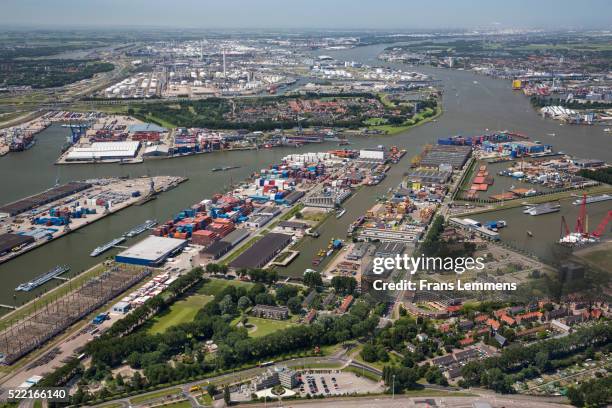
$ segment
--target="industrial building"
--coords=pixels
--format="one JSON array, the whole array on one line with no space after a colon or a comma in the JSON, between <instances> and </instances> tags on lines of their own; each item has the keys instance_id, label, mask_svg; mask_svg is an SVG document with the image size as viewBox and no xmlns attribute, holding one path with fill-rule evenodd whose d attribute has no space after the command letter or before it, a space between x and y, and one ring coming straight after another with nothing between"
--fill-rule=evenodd
<instances>
[{"instance_id":1,"label":"industrial building","mask_svg":"<svg viewBox=\"0 0 612 408\"><path fill-rule=\"evenodd\" d=\"M302 191L300 191L294 190L284 197L284 200L285 204L289 205L293 205L294 204L306 194Z\"/></svg>"},{"instance_id":2,"label":"industrial building","mask_svg":"<svg viewBox=\"0 0 612 408\"><path fill-rule=\"evenodd\" d=\"M416 182L427 185L428 184L444 184L448 182L451 176L452 171L443 171L431 169L414 169L409 172L407 176L407 180L411 182Z\"/></svg>"},{"instance_id":3,"label":"industrial building","mask_svg":"<svg viewBox=\"0 0 612 408\"><path fill-rule=\"evenodd\" d=\"M107 160L112 160L131 159L135 158L140 147L140 141L123 141L121 142L94 142L88 147L74 147L66 156L65 161L84 161Z\"/></svg>"},{"instance_id":4,"label":"industrial building","mask_svg":"<svg viewBox=\"0 0 612 408\"><path fill-rule=\"evenodd\" d=\"M468 159L473 149L469 146L438 145L436 145L426 152L420 163L421 167L434 168L439 168L440 165L450 165L455 169L461 169Z\"/></svg>"},{"instance_id":5,"label":"industrial building","mask_svg":"<svg viewBox=\"0 0 612 408\"><path fill-rule=\"evenodd\" d=\"M126 314L130 309L132 305L128 302L124 301L121 301L119 302L113 306L112 311L118 313Z\"/></svg>"},{"instance_id":6,"label":"industrial building","mask_svg":"<svg viewBox=\"0 0 612 408\"><path fill-rule=\"evenodd\" d=\"M277 224L277 228L285 232L293 233L297 232L302 234L310 227L308 224L300 222L290 221L281 221Z\"/></svg>"},{"instance_id":7,"label":"industrial building","mask_svg":"<svg viewBox=\"0 0 612 408\"><path fill-rule=\"evenodd\" d=\"M222 241L216 241L206 248L201 251L200 254L202 258L210 260L216 260L220 258L228 252L229 252L232 247L230 243Z\"/></svg>"},{"instance_id":8,"label":"industrial building","mask_svg":"<svg viewBox=\"0 0 612 408\"><path fill-rule=\"evenodd\" d=\"M381 149L362 149L359 153L359 160L375 161L384 162L387 158L387 154L385 150Z\"/></svg>"},{"instance_id":9,"label":"industrial building","mask_svg":"<svg viewBox=\"0 0 612 408\"><path fill-rule=\"evenodd\" d=\"M15 248L18 248L35 242L34 238L31 236L22 235L10 233L0 234L0 257L10 252Z\"/></svg>"},{"instance_id":10,"label":"industrial building","mask_svg":"<svg viewBox=\"0 0 612 408\"><path fill-rule=\"evenodd\" d=\"M261 239L230 263L229 266L233 268L259 268L263 267L269 262L283 249L291 242L291 236L289 235L276 233L269 233Z\"/></svg>"},{"instance_id":11,"label":"industrial building","mask_svg":"<svg viewBox=\"0 0 612 408\"><path fill-rule=\"evenodd\" d=\"M245 239L250 235L249 231L245 229L236 229L225 236L225 237L220 241L229 243L232 247L236 246L237 244L241 242Z\"/></svg>"},{"instance_id":12,"label":"industrial building","mask_svg":"<svg viewBox=\"0 0 612 408\"><path fill-rule=\"evenodd\" d=\"M115 259L117 262L155 267L160 265L168 258L179 251L187 245L187 241L182 239L169 238L153 236L149 236L142 241L116 255Z\"/></svg>"},{"instance_id":13,"label":"industrial building","mask_svg":"<svg viewBox=\"0 0 612 408\"><path fill-rule=\"evenodd\" d=\"M88 183L74 182L55 187L40 193L5 205L0 208L0 214L6 214L10 216L14 216L24 212L49 203L79 192L91 187L92 185Z\"/></svg>"},{"instance_id":14,"label":"industrial building","mask_svg":"<svg viewBox=\"0 0 612 408\"><path fill-rule=\"evenodd\" d=\"M404 243L398 242L382 242L377 249L374 255L377 258L394 258L395 256L403 253L406 247Z\"/></svg>"}]
</instances>

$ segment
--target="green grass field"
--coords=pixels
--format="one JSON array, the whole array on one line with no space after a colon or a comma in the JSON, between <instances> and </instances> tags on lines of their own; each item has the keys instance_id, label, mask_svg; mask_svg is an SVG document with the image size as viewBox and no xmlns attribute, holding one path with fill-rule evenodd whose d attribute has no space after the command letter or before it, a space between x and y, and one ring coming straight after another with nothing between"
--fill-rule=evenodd
<instances>
[{"instance_id":1,"label":"green grass field","mask_svg":"<svg viewBox=\"0 0 612 408\"><path fill-rule=\"evenodd\" d=\"M129 399L130 403L135 404L160 398L170 396L174 396L182 392L180 388L172 388L170 389L162 390L155 392L147 394L136 396Z\"/></svg>"},{"instance_id":2,"label":"green grass field","mask_svg":"<svg viewBox=\"0 0 612 408\"><path fill-rule=\"evenodd\" d=\"M248 316L248 323L257 327L254 331L249 330L249 337L262 337L266 335L270 334L276 331L284 329L296 325L288 320L282 321L252 317ZM231 323L236 324L240 321L240 318L237 318Z\"/></svg>"},{"instance_id":3,"label":"green grass field","mask_svg":"<svg viewBox=\"0 0 612 408\"><path fill-rule=\"evenodd\" d=\"M247 289L253 285L252 283L238 280L212 279L197 290L199 294L204 295L213 296L221 291L226 287L231 285L236 286L246 287Z\"/></svg>"},{"instance_id":4,"label":"green grass field","mask_svg":"<svg viewBox=\"0 0 612 408\"><path fill-rule=\"evenodd\" d=\"M197 398L198 402L203 405L206 406L212 406L213 404L212 398L210 395L206 394L203 395Z\"/></svg>"},{"instance_id":5,"label":"green grass field","mask_svg":"<svg viewBox=\"0 0 612 408\"><path fill-rule=\"evenodd\" d=\"M155 318L152 325L149 329L149 333L154 334L165 332L170 327L183 323L193 321L194 318L199 310L207 303L212 300L212 296L198 294L194 294L184 299L182 299L174 303L170 308L169 312Z\"/></svg>"}]
</instances>

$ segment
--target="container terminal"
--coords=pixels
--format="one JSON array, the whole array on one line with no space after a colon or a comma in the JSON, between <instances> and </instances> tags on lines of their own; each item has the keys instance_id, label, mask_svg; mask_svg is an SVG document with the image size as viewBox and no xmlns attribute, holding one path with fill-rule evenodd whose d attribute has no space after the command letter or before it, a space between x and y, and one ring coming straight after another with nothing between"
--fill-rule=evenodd
<instances>
[{"instance_id":1,"label":"container terminal","mask_svg":"<svg viewBox=\"0 0 612 408\"><path fill-rule=\"evenodd\" d=\"M37 247L139 202L145 197L149 197L172 188L186 180L185 178L170 176L159 176L155 177L94 179L63 184L29 197L0 206L0 264Z\"/></svg>"},{"instance_id":2,"label":"container terminal","mask_svg":"<svg viewBox=\"0 0 612 408\"><path fill-rule=\"evenodd\" d=\"M305 220L297 226L290 223L272 222L299 204L317 213L331 215L352 193L358 185L370 185L386 171L388 162L397 162L405 152L394 147L388 150L380 146L376 148L357 151L343 150L315 153L294 154L284 157L281 162L253 174L251 178L231 188L229 192L215 195L179 212L176 216L153 229L152 236L120 253L115 257L115 261L156 267L182 249L179 242L188 242L199 250L198 258L202 260L220 259L228 254L250 235L257 241L270 232L277 234L268 246L264 240L257 248L257 255L244 255L229 263L229 267L263 267L269 263L292 242L292 236L296 239L317 223ZM163 239L171 239L166 246ZM264 230L271 225L272 231Z\"/></svg>"}]
</instances>

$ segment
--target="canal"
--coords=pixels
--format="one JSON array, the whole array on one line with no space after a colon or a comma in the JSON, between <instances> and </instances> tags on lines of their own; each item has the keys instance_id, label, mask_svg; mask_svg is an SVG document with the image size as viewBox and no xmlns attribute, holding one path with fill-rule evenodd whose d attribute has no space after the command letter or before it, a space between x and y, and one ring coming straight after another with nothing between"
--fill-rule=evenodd
<instances>
[{"instance_id":1,"label":"canal","mask_svg":"<svg viewBox=\"0 0 612 408\"><path fill-rule=\"evenodd\" d=\"M129 208L30 252L0 266L0 303L20 304L58 284L52 282L29 293L18 293L13 301L14 287L60 264L68 263L72 269L71 273L79 273L99 262L102 258L91 258L89 254L93 248L116 237L147 218L154 218L163 221L182 209L215 193L280 159L289 153L335 149L336 144L307 145L301 148L277 148L270 150L226 152L164 160L155 160L136 165L79 165L59 166L53 165L70 130L57 126L52 126L37 136L37 144L27 152L11 154L0 158L0 202L6 203L51 187L58 178L60 182L97 177L156 175L177 175L189 177L189 181L143 206ZM409 163L409 158L419 152L424 144L433 143L440 137L459 134L467 135L478 134L490 130L507 129L527 134L533 138L580 157L597 158L612 161L609 136L599 127L560 126L557 122L542 119L530 106L528 99L519 93L513 92L507 82L484 77L465 71L456 71L425 67L410 67L394 64L408 70L412 69L434 75L444 89L444 114L437 120L392 136L361 136L353 138L351 148L371 147L380 144L407 149L407 154L399 165L393 166L385 180L376 187L364 187L346 203L347 213L340 219L330 218L321 231L322 235L319 239L307 241L301 247L303 254L287 268L287 275L299 275L308 267L315 253L333 237L345 237L348 225L374 203L376 197L398 184ZM347 50L323 52L339 59L353 60L372 65L391 65L376 61L376 56L385 46L378 45ZM546 217L539 228L559 231L559 217ZM239 164L236 170L212 173L211 168Z\"/></svg>"}]
</instances>

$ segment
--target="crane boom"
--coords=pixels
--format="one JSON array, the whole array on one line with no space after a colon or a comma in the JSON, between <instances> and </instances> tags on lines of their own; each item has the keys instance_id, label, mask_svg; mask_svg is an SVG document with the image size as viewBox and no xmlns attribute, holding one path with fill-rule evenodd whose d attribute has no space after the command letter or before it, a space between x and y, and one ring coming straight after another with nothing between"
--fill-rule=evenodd
<instances>
[{"instance_id":1,"label":"crane boom","mask_svg":"<svg viewBox=\"0 0 612 408\"><path fill-rule=\"evenodd\" d=\"M592 234L595 237L600 238L603 234L605 231L605 229L608 224L612 218L612 210L608 211L606 218L605 216L600 223L597 228Z\"/></svg>"}]
</instances>

